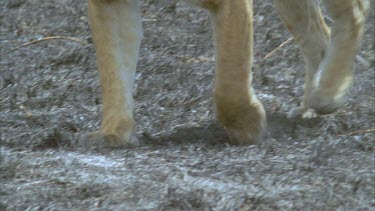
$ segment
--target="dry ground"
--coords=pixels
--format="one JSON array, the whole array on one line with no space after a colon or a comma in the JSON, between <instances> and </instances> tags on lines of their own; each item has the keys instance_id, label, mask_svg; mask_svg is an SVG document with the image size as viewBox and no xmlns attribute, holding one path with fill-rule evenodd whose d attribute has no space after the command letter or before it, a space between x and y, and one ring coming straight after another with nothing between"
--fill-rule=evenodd
<instances>
[{"instance_id":1,"label":"dry ground","mask_svg":"<svg viewBox=\"0 0 375 211\"><path fill-rule=\"evenodd\" d=\"M1 49L0 98L1 156L1 210L239 210L292 210L373 210L375 205L374 196L374 133L362 131L375 128L374 64L374 11L369 15L363 44L359 52L354 84L348 96L347 104L335 114L310 120L286 119L286 113L300 102L303 88L303 64L295 44L291 42L264 61L263 57L291 36L283 27L275 12L271 0L255 0L255 37L254 82L256 90L267 110L270 128L266 140L257 146L240 147L224 144L228 137L214 119L212 100L212 90L214 70L212 34L207 13L182 3L172 4L168 1L144 0L142 9L145 37L142 47L135 87L137 136L147 144L138 148L88 152L75 149L74 144L80 134L97 129L100 123L101 101L98 75L86 14L86 1L79 0L0 0ZM10 52L12 48L33 40L56 35L82 39L82 44L65 40L44 41Z\"/></svg>"}]
</instances>

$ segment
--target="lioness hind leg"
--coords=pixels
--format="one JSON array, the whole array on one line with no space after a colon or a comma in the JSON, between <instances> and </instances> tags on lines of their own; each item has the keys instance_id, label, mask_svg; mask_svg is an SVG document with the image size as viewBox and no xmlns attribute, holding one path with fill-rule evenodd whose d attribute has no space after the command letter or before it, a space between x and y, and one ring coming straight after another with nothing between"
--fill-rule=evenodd
<instances>
[{"instance_id":1,"label":"lioness hind leg","mask_svg":"<svg viewBox=\"0 0 375 211\"><path fill-rule=\"evenodd\" d=\"M89 0L89 14L90 24L96 49L97 61L100 73L100 78L103 95L103 118L100 131L86 135L82 139L83 144L97 144L106 146L123 145L130 145L135 123L133 119L133 98L132 93L134 77L142 35L141 22L138 0Z\"/></svg>"},{"instance_id":2,"label":"lioness hind leg","mask_svg":"<svg viewBox=\"0 0 375 211\"><path fill-rule=\"evenodd\" d=\"M344 96L352 81L355 56L363 34L364 24L369 7L369 0L326 0L327 10L334 22L332 29L332 36L324 58L320 65L314 81L314 88L310 97L307 101L308 106L314 109L320 113L330 113L337 109L343 101Z\"/></svg>"},{"instance_id":3,"label":"lioness hind leg","mask_svg":"<svg viewBox=\"0 0 375 211\"><path fill-rule=\"evenodd\" d=\"M214 93L217 118L226 129L229 134L233 144L252 144L261 139L266 125L265 112L262 105L256 97L254 91L251 86L252 77L251 72L253 49L252 1L245 0L227 1L202 0L200 5L205 5L210 11L212 18L215 39L216 57L216 76Z\"/></svg>"},{"instance_id":4,"label":"lioness hind leg","mask_svg":"<svg viewBox=\"0 0 375 211\"><path fill-rule=\"evenodd\" d=\"M275 4L284 22L295 38L299 45L304 58L306 65L305 92L302 107L295 109L290 112L289 116L295 116L301 114L306 110L310 108L314 109L317 113L325 114L334 112L343 102L343 98L352 81L355 55L362 36L365 18L369 5L369 0L326 0L327 8L334 22L332 32L331 41L329 35L330 33L322 17L317 0L275 0Z\"/></svg>"},{"instance_id":5,"label":"lioness hind leg","mask_svg":"<svg viewBox=\"0 0 375 211\"><path fill-rule=\"evenodd\" d=\"M275 5L281 18L288 29L292 34L299 46L300 50L305 62L305 67L306 71L305 76L305 84L303 101L301 106L290 111L289 118L303 114L309 107L308 101L311 97L312 91L314 87L313 85L313 81L320 64L325 54L325 51L329 43L330 32L322 16L318 2L314 0L275 0Z\"/></svg>"}]
</instances>

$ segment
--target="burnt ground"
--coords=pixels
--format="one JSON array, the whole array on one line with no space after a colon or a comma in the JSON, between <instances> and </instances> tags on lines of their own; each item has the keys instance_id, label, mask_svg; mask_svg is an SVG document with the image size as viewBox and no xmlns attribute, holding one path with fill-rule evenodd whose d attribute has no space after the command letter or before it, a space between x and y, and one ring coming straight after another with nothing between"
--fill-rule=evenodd
<instances>
[{"instance_id":1,"label":"burnt ground","mask_svg":"<svg viewBox=\"0 0 375 211\"><path fill-rule=\"evenodd\" d=\"M335 114L311 119L286 119L287 112L300 103L303 92L303 64L295 43L290 42L264 61L263 57L291 36L281 24L270 0L255 0L255 32L254 86L267 111L269 122L269 132L265 141L256 146L232 146L225 143L228 137L214 118L212 91L214 72L212 33L207 12L182 3L172 4L168 1L143 0L142 14L145 38L142 45L135 90L135 111L138 124L137 136L147 144L137 148L94 151L79 150L73 145L83 132L96 130L100 125L101 96L92 40L89 32L85 0L1 0L0 4L1 48L0 102L1 152L1 210L232 210L302 210L373 210L375 205L374 196L374 132L367 131L375 128L374 102L375 59L374 46L374 11L371 11L366 27L363 44L358 54L355 81L348 95L347 104ZM65 40L51 40L29 45L12 52L8 51L27 42L50 36L64 36L80 39L82 43Z\"/></svg>"}]
</instances>

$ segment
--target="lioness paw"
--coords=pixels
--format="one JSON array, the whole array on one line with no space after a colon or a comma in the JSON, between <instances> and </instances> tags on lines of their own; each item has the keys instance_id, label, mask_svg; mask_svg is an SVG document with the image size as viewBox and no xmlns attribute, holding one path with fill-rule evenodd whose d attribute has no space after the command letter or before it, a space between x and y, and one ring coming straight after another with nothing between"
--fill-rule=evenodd
<instances>
[{"instance_id":1,"label":"lioness paw","mask_svg":"<svg viewBox=\"0 0 375 211\"><path fill-rule=\"evenodd\" d=\"M244 145L255 144L259 142L263 138L266 127L266 115L263 107L260 101L252 104L244 105L238 108L240 110L234 110L230 111L230 108L225 109L217 109L217 115L218 119L227 131L229 135L231 144L240 145Z\"/></svg>"},{"instance_id":2,"label":"lioness paw","mask_svg":"<svg viewBox=\"0 0 375 211\"><path fill-rule=\"evenodd\" d=\"M99 132L91 132L83 135L78 141L77 145L82 148L91 149L115 148L131 147L141 145L136 137L132 137L131 140L125 140L125 139L113 134L106 134Z\"/></svg>"},{"instance_id":3,"label":"lioness paw","mask_svg":"<svg viewBox=\"0 0 375 211\"><path fill-rule=\"evenodd\" d=\"M298 118L296 117L301 117L303 119L309 119L316 118L318 116L317 112L313 109L309 109L303 106L299 107L297 107L290 110L287 116L289 119Z\"/></svg>"},{"instance_id":4,"label":"lioness paw","mask_svg":"<svg viewBox=\"0 0 375 211\"><path fill-rule=\"evenodd\" d=\"M308 107L315 110L317 114L322 115L329 114L333 113L341 107L344 103L343 97L337 97L334 95L325 94L324 92L314 92L308 101Z\"/></svg>"},{"instance_id":5,"label":"lioness paw","mask_svg":"<svg viewBox=\"0 0 375 211\"><path fill-rule=\"evenodd\" d=\"M244 145L255 144L259 143L262 139L264 135L265 127L264 129L262 125L258 127L254 128L249 127L247 128L230 128L226 127L226 130L230 138L230 143L236 145Z\"/></svg>"}]
</instances>

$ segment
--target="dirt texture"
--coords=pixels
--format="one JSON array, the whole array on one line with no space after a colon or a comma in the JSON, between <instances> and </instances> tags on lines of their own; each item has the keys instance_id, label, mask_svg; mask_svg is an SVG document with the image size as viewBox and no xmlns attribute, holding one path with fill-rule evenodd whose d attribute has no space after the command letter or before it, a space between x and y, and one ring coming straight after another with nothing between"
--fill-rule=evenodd
<instances>
[{"instance_id":1,"label":"dirt texture","mask_svg":"<svg viewBox=\"0 0 375 211\"><path fill-rule=\"evenodd\" d=\"M82 150L74 146L81 134L98 129L102 109L101 93L92 40L88 25L86 0L0 0L1 49L0 96L1 167L0 210L371 210L375 209L374 147L375 109L374 83L375 77L374 27L375 15L373 8L367 20L363 42L358 54L354 84L347 96L347 104L336 113L311 119L286 119L287 112L300 104L303 91L303 63L295 43L290 42L266 59L266 55L291 37L280 21L271 0L254 0L255 45L254 50L254 87L267 112L269 127L266 139L256 146L232 146L226 143L228 136L214 118L212 91L214 79L214 53L208 13L181 2L145 0L142 5L144 35L135 86L135 116L138 124L136 136L146 144L136 148L106 150L102 149ZM63 39L40 41L10 52L21 44L51 36L62 36L76 38L81 42Z\"/></svg>"}]
</instances>

